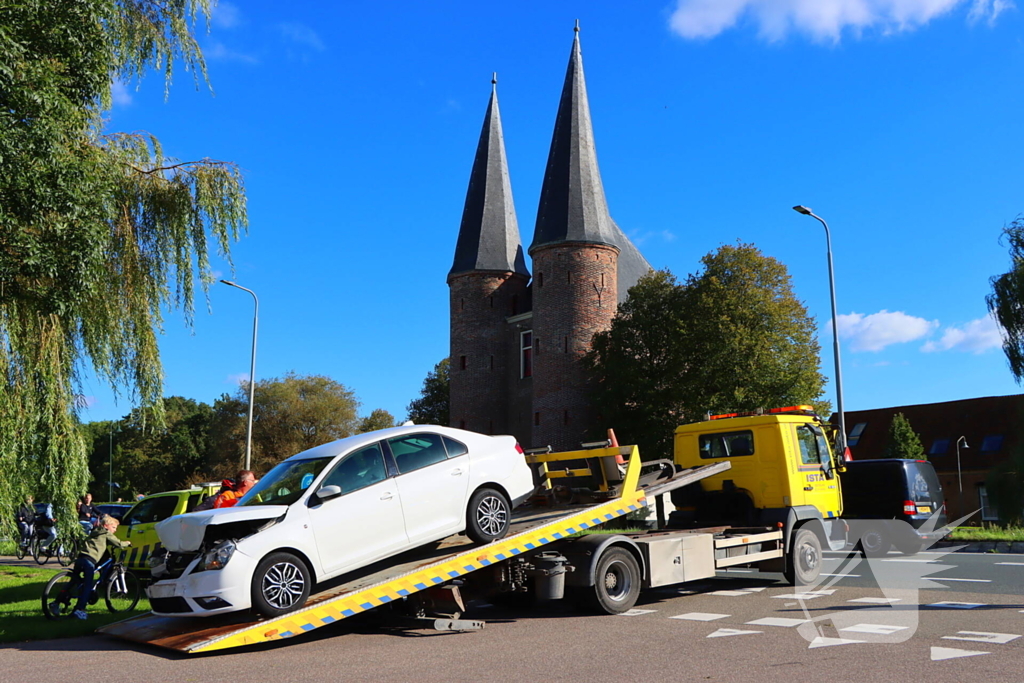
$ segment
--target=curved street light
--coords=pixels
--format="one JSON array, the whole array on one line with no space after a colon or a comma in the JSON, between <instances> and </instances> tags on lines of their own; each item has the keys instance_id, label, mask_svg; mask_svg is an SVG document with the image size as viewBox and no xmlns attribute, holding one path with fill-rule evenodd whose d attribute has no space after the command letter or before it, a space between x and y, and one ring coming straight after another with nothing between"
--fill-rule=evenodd
<instances>
[{"instance_id":1,"label":"curved street light","mask_svg":"<svg viewBox=\"0 0 1024 683\"><path fill-rule=\"evenodd\" d=\"M829 228L825 220L813 213L811 209L800 204L791 208L799 213L815 218L824 226L826 236L828 269L831 304L834 350L835 377L837 396L837 409L839 424L839 437L836 444L837 455L845 460L846 448L846 434L843 399L840 354L834 272Z\"/></svg>"},{"instance_id":2,"label":"curved street light","mask_svg":"<svg viewBox=\"0 0 1024 683\"><path fill-rule=\"evenodd\" d=\"M251 359L249 386L249 395L245 460L245 470L251 469L251 454L252 426L254 406L255 367L258 323L258 298L255 292L232 281L222 279L220 282L247 292L252 295L254 302L254 312Z\"/></svg>"}]
</instances>

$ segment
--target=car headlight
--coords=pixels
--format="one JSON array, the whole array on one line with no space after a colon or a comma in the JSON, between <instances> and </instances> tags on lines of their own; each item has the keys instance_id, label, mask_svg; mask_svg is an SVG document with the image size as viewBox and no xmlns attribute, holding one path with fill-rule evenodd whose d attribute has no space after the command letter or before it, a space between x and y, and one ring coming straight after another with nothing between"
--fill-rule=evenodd
<instances>
[{"instance_id":1,"label":"car headlight","mask_svg":"<svg viewBox=\"0 0 1024 683\"><path fill-rule=\"evenodd\" d=\"M219 543L212 549L204 554L194 571L217 570L223 569L235 552L236 546L234 541L226 540Z\"/></svg>"}]
</instances>

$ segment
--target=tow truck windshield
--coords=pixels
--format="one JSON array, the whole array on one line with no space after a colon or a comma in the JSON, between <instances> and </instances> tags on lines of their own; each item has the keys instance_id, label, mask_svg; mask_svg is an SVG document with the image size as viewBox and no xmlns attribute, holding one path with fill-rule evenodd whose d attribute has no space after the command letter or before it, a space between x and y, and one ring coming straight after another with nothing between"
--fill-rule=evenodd
<instances>
[{"instance_id":1,"label":"tow truck windshield","mask_svg":"<svg viewBox=\"0 0 1024 683\"><path fill-rule=\"evenodd\" d=\"M238 502L237 506L280 505L290 505L299 499L333 457L317 458L285 461L276 466L266 475Z\"/></svg>"}]
</instances>

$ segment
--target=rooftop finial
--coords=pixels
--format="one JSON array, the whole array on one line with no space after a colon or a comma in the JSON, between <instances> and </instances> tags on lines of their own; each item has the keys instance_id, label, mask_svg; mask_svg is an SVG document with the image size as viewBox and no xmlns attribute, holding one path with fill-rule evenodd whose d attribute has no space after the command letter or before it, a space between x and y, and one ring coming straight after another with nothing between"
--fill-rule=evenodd
<instances>
[{"instance_id":1,"label":"rooftop finial","mask_svg":"<svg viewBox=\"0 0 1024 683\"><path fill-rule=\"evenodd\" d=\"M574 32L577 33L580 31L579 20L577 19L576 18L575 23Z\"/></svg>"},{"instance_id":2,"label":"rooftop finial","mask_svg":"<svg viewBox=\"0 0 1024 683\"><path fill-rule=\"evenodd\" d=\"M492 72L492 81L491 79L492 87L492 91L493 93L496 89L497 78L497 74L496 72Z\"/></svg>"}]
</instances>

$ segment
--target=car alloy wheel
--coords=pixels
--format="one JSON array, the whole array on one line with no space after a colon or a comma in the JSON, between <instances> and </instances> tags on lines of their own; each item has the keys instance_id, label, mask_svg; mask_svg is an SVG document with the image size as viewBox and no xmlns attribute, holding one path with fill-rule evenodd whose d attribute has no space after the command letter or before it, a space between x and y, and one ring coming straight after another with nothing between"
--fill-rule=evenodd
<instances>
[{"instance_id":1,"label":"car alloy wheel","mask_svg":"<svg viewBox=\"0 0 1024 683\"><path fill-rule=\"evenodd\" d=\"M476 518L478 525L482 531L491 536L496 536L504 530L508 522L508 512L504 501L495 494L485 496L476 509Z\"/></svg>"},{"instance_id":2,"label":"car alloy wheel","mask_svg":"<svg viewBox=\"0 0 1024 683\"><path fill-rule=\"evenodd\" d=\"M264 597L269 605L276 609L287 610L294 606L305 593L306 583L305 577L300 568L290 561L282 561L272 565L266 572L263 578L261 589Z\"/></svg>"}]
</instances>

